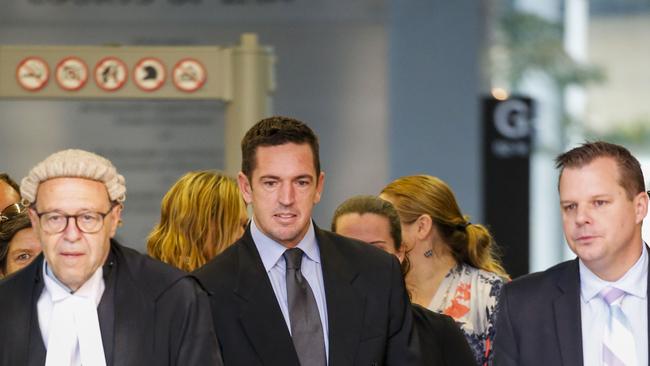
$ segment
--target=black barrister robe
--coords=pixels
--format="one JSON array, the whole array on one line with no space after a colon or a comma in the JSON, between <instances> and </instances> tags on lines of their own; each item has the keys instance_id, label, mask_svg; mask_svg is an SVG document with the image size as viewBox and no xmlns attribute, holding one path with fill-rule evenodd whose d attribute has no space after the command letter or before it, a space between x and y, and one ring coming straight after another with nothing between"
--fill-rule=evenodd
<instances>
[{"instance_id":1,"label":"black barrister robe","mask_svg":"<svg viewBox=\"0 0 650 366\"><path fill-rule=\"evenodd\" d=\"M195 280L180 271L112 241L109 256L103 268L106 288L98 308L99 319L107 365L124 366L159 365L220 365L220 359L207 296ZM44 287L42 276L43 254L24 269L0 282L0 366L41 366L45 364L46 350L39 327L36 306Z\"/></svg>"}]
</instances>

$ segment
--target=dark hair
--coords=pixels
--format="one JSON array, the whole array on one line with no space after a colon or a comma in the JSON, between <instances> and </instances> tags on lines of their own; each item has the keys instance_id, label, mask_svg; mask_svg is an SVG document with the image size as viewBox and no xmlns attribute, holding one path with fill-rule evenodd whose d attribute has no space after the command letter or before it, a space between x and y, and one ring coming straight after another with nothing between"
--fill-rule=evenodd
<instances>
[{"instance_id":1,"label":"dark hair","mask_svg":"<svg viewBox=\"0 0 650 366\"><path fill-rule=\"evenodd\" d=\"M9 243L16 233L24 229L32 227L28 214L26 209L24 211L16 215L1 223L0 224L0 273L6 273L7 256L9 251Z\"/></svg>"},{"instance_id":2,"label":"dark hair","mask_svg":"<svg viewBox=\"0 0 650 366\"><path fill-rule=\"evenodd\" d=\"M275 116L261 120L248 130L241 142L242 158L242 171L250 180L252 177L252 173L256 166L256 151L258 146L277 146L289 143L304 144L309 144L312 151L316 176L319 176L321 171L319 155L319 145L317 136L314 133L306 124L298 120L292 118L280 116Z\"/></svg>"},{"instance_id":3,"label":"dark hair","mask_svg":"<svg viewBox=\"0 0 650 366\"><path fill-rule=\"evenodd\" d=\"M0 181L3 181L9 185L20 195L20 188L18 184L6 173L0 173ZM1 207L0 210L2 209Z\"/></svg>"},{"instance_id":4,"label":"dark hair","mask_svg":"<svg viewBox=\"0 0 650 366\"><path fill-rule=\"evenodd\" d=\"M394 250L399 251L402 246L402 239L400 218L396 209L391 203L376 196L366 195L360 195L349 198L338 206L335 211L331 223L331 231L336 232L336 225L338 218L346 214L355 213L360 215L370 213L385 217L389 222L391 236L394 242ZM405 275L411 267L407 256L404 256L402 263L402 274Z\"/></svg>"},{"instance_id":5,"label":"dark hair","mask_svg":"<svg viewBox=\"0 0 650 366\"><path fill-rule=\"evenodd\" d=\"M331 223L331 230L336 233L336 223L338 218L346 214L355 213L360 214L372 213L387 218L390 225L390 233L394 243L394 249L399 250L402 244L400 220L397 212L391 203L378 197L369 195L362 195L349 198L338 206L335 211Z\"/></svg>"},{"instance_id":6,"label":"dark hair","mask_svg":"<svg viewBox=\"0 0 650 366\"><path fill-rule=\"evenodd\" d=\"M617 165L619 174L618 178L618 182L625 190L629 199L631 199L638 194L645 191L645 187L643 173L639 161L625 147L603 141L599 141L591 142L587 141L580 146L572 149L558 156L555 160L556 166L560 171L558 182L558 190L559 188L559 181L565 168L581 168L590 163L597 158L606 157L614 159Z\"/></svg>"}]
</instances>

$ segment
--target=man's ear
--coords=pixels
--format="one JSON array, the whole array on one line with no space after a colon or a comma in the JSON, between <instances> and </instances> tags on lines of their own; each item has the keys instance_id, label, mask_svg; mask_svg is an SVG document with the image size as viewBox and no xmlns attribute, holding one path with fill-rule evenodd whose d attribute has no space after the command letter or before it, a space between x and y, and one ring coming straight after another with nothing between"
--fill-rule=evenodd
<instances>
[{"instance_id":1,"label":"man's ear","mask_svg":"<svg viewBox=\"0 0 650 366\"><path fill-rule=\"evenodd\" d=\"M120 226L121 222L121 215L123 207L122 203L118 205L114 207L111 213L112 221L111 219L110 237L113 238L116 233L117 228Z\"/></svg>"},{"instance_id":2,"label":"man's ear","mask_svg":"<svg viewBox=\"0 0 650 366\"><path fill-rule=\"evenodd\" d=\"M395 255L396 255L400 263L401 263L404 261L406 254L406 246L403 242L400 247L397 251Z\"/></svg>"},{"instance_id":3,"label":"man's ear","mask_svg":"<svg viewBox=\"0 0 650 366\"><path fill-rule=\"evenodd\" d=\"M646 216L648 211L649 198L648 195L649 193L644 191L644 192L638 194L633 200L635 209L636 221L637 224L641 223Z\"/></svg>"},{"instance_id":4,"label":"man's ear","mask_svg":"<svg viewBox=\"0 0 650 366\"><path fill-rule=\"evenodd\" d=\"M325 173L321 171L317 179L316 195L315 196L314 200L314 204L318 203L320 201L324 186L325 177Z\"/></svg>"},{"instance_id":5,"label":"man's ear","mask_svg":"<svg viewBox=\"0 0 650 366\"><path fill-rule=\"evenodd\" d=\"M40 223L38 215L36 213L36 209L31 207L27 209L30 220L32 227L37 227Z\"/></svg>"},{"instance_id":6,"label":"man's ear","mask_svg":"<svg viewBox=\"0 0 650 366\"><path fill-rule=\"evenodd\" d=\"M237 179L240 191L241 191L243 198L247 205L252 203L252 187L250 182L248 178L244 173L240 171L238 174Z\"/></svg>"},{"instance_id":7,"label":"man's ear","mask_svg":"<svg viewBox=\"0 0 650 366\"><path fill-rule=\"evenodd\" d=\"M29 216L33 232L35 233L38 239L42 246L43 239L42 236L42 231L40 227L40 220L36 212L36 208L34 204L31 207L27 209L28 215Z\"/></svg>"}]
</instances>

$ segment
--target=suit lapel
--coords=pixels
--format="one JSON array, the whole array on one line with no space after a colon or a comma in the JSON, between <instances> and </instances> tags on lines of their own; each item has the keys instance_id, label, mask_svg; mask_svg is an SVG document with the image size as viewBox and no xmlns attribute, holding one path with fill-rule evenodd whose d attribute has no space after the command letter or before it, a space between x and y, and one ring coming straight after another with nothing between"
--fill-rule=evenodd
<instances>
[{"instance_id":1,"label":"suit lapel","mask_svg":"<svg viewBox=\"0 0 650 366\"><path fill-rule=\"evenodd\" d=\"M234 290L235 294L242 300L240 322L253 347L265 365L299 366L299 362L285 320L270 282L249 231L247 230L238 249L238 272L236 286Z\"/></svg>"},{"instance_id":2,"label":"suit lapel","mask_svg":"<svg viewBox=\"0 0 650 366\"><path fill-rule=\"evenodd\" d=\"M355 268L341 252L333 241L319 229L315 227L317 240L320 249L328 315L329 341L329 365L352 365L360 339L364 317L365 297L354 288L353 283L358 274Z\"/></svg>"},{"instance_id":3,"label":"suit lapel","mask_svg":"<svg viewBox=\"0 0 650 366\"><path fill-rule=\"evenodd\" d=\"M555 322L562 361L563 365L570 366L583 364L582 342L581 319L580 294L580 283L578 263L577 259L568 266L565 269L557 284L561 293L553 302L555 314Z\"/></svg>"}]
</instances>

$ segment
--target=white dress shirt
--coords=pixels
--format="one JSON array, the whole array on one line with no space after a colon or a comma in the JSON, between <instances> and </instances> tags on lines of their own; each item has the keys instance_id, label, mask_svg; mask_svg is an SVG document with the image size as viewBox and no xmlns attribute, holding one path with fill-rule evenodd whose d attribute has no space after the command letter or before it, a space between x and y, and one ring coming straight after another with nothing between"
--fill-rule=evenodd
<instances>
[{"instance_id":1,"label":"white dress shirt","mask_svg":"<svg viewBox=\"0 0 650 366\"><path fill-rule=\"evenodd\" d=\"M97 311L97 307L102 297L105 287L102 267L98 268L95 272L77 291L73 291L57 279L44 259L43 264L43 278L45 285L37 303L38 320L42 338L47 350L46 365L67 366L105 366L105 357Z\"/></svg>"},{"instance_id":2,"label":"white dress shirt","mask_svg":"<svg viewBox=\"0 0 650 366\"><path fill-rule=\"evenodd\" d=\"M269 238L260 231L253 218L251 222L251 234L256 247L259 253L288 328L291 333L286 284L286 263L282 254L288 249L281 244ZM301 268L301 272L311 288L317 304L321 321L324 337L326 356L329 361L328 321L325 292L319 248L315 236L314 225L310 221L310 226L304 237L296 247L301 249L304 253Z\"/></svg>"},{"instance_id":3,"label":"white dress shirt","mask_svg":"<svg viewBox=\"0 0 650 366\"><path fill-rule=\"evenodd\" d=\"M647 281L648 271L648 253L644 244L641 256L637 261L618 281L610 282L601 279L587 268L580 259L579 265L581 288L581 311L583 354L584 365L593 366L602 365L602 342L607 323L608 306L597 294L606 287L611 286L623 290L627 293L623 299L621 305L622 311L631 323L633 336L636 340L635 346L639 365L648 365Z\"/></svg>"}]
</instances>

